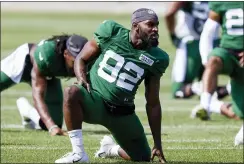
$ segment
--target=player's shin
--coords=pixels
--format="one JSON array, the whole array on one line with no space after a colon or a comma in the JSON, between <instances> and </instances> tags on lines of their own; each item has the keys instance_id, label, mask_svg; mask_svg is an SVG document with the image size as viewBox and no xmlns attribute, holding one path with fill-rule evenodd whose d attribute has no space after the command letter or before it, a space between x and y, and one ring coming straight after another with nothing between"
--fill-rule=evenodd
<instances>
[{"instance_id":1,"label":"player's shin","mask_svg":"<svg viewBox=\"0 0 244 164\"><path fill-rule=\"evenodd\" d=\"M64 102L63 106L65 122L68 130L68 132L72 146L73 150L73 152L79 153L80 152L84 152L84 148L83 143L81 126L83 119L83 114L82 109L80 103L80 99L78 95L79 91L79 89L75 86L71 86L67 88L66 87L64 94Z\"/></svg>"},{"instance_id":2,"label":"player's shin","mask_svg":"<svg viewBox=\"0 0 244 164\"><path fill-rule=\"evenodd\" d=\"M81 99L79 93L79 89L75 86L71 86L67 88L65 88L64 95L64 102L63 106L65 122L68 130L70 132L68 132L72 147L72 152L68 153L59 159L56 160L55 163L73 163L77 162L80 163L85 162L89 162L89 160L88 156L84 150L83 140L81 126L83 119L83 114L82 109L80 103L81 103Z\"/></svg>"},{"instance_id":3,"label":"player's shin","mask_svg":"<svg viewBox=\"0 0 244 164\"><path fill-rule=\"evenodd\" d=\"M64 98L63 109L65 122L68 130L69 131L81 129L81 125L83 121L83 113L81 105L81 98L79 94L79 88L74 85L66 88L65 87L64 94Z\"/></svg>"}]
</instances>

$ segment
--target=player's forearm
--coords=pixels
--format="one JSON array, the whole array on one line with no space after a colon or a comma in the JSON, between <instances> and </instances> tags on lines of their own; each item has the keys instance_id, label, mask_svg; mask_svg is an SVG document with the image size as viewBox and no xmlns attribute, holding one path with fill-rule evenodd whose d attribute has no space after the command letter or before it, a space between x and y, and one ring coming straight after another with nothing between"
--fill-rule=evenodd
<instances>
[{"instance_id":1,"label":"player's forearm","mask_svg":"<svg viewBox=\"0 0 244 164\"><path fill-rule=\"evenodd\" d=\"M148 118L149 123L153 137L155 146L158 146L156 147L161 148L161 121L162 115L160 102L159 104L152 106L151 106L147 104L146 106Z\"/></svg>"},{"instance_id":2,"label":"player's forearm","mask_svg":"<svg viewBox=\"0 0 244 164\"><path fill-rule=\"evenodd\" d=\"M165 17L166 22L166 26L170 34L174 34L175 24L175 20L174 15L170 15Z\"/></svg>"},{"instance_id":3,"label":"player's forearm","mask_svg":"<svg viewBox=\"0 0 244 164\"><path fill-rule=\"evenodd\" d=\"M41 119L45 125L48 129L55 124L51 117L49 113L48 108L45 102L44 98L47 85L47 81L45 77L39 71L36 64L34 62L33 68L31 72L32 82L31 80L32 86L32 92L34 103L35 108L36 108L38 113L39 113Z\"/></svg>"},{"instance_id":4,"label":"player's forearm","mask_svg":"<svg viewBox=\"0 0 244 164\"><path fill-rule=\"evenodd\" d=\"M86 63L88 63L98 56L100 51L100 50L95 40L91 40L86 43L84 47L80 53L76 58L74 64L74 71L76 76L79 81L80 79L81 78L86 79L86 74L87 72L86 67Z\"/></svg>"},{"instance_id":5,"label":"player's forearm","mask_svg":"<svg viewBox=\"0 0 244 164\"><path fill-rule=\"evenodd\" d=\"M80 58L80 59L75 60L74 71L78 81L81 79L79 78L86 79L86 75L87 71L86 69L86 65L83 59Z\"/></svg>"},{"instance_id":6,"label":"player's forearm","mask_svg":"<svg viewBox=\"0 0 244 164\"><path fill-rule=\"evenodd\" d=\"M46 104L45 103L44 98L44 94L40 93L40 92L38 93L37 91L33 91L33 95L34 105L37 110L37 111L39 114L41 119L47 128L48 130L51 126L55 125L55 124L50 115L48 111L48 108Z\"/></svg>"},{"instance_id":7,"label":"player's forearm","mask_svg":"<svg viewBox=\"0 0 244 164\"><path fill-rule=\"evenodd\" d=\"M169 9L165 15L166 25L170 34L174 34L175 24L175 16L178 10L182 7L184 3L182 2L173 2L169 8Z\"/></svg>"}]
</instances>

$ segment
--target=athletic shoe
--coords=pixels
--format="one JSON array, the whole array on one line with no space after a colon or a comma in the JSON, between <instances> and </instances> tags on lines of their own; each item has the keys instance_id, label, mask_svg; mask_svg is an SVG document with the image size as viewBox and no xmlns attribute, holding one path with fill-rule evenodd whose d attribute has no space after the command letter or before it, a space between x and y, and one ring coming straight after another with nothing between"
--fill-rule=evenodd
<instances>
[{"instance_id":1,"label":"athletic shoe","mask_svg":"<svg viewBox=\"0 0 244 164\"><path fill-rule=\"evenodd\" d=\"M55 163L88 163L89 161L89 159L86 153L85 152L79 153L71 152L69 153L68 153L59 159L56 160Z\"/></svg>"}]
</instances>

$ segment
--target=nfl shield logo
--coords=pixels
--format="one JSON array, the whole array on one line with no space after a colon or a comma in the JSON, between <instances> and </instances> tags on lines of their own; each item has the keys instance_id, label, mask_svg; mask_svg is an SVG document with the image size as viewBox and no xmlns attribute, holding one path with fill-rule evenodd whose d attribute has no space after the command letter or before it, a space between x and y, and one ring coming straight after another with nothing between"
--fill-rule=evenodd
<instances>
[{"instance_id":1,"label":"nfl shield logo","mask_svg":"<svg viewBox=\"0 0 244 164\"><path fill-rule=\"evenodd\" d=\"M150 14L154 14L154 11L153 11L149 9L148 12Z\"/></svg>"}]
</instances>

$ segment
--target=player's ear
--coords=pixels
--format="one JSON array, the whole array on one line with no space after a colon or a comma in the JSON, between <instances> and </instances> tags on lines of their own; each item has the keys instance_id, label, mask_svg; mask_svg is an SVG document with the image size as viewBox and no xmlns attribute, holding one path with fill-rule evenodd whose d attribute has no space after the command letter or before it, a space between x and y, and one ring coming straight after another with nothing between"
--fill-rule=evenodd
<instances>
[{"instance_id":1,"label":"player's ear","mask_svg":"<svg viewBox=\"0 0 244 164\"><path fill-rule=\"evenodd\" d=\"M64 58L70 60L70 61L74 61L75 59L75 57L71 55L71 54L67 49L65 50L64 51Z\"/></svg>"},{"instance_id":2,"label":"player's ear","mask_svg":"<svg viewBox=\"0 0 244 164\"><path fill-rule=\"evenodd\" d=\"M70 58L70 54L68 50L66 50L68 49L64 50L64 58L69 59Z\"/></svg>"}]
</instances>

